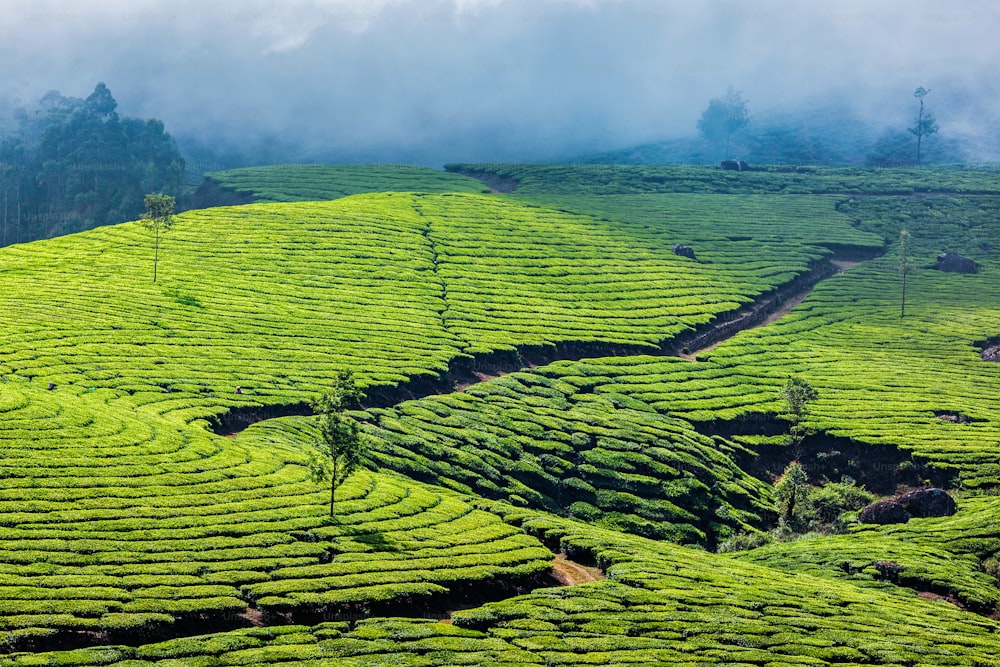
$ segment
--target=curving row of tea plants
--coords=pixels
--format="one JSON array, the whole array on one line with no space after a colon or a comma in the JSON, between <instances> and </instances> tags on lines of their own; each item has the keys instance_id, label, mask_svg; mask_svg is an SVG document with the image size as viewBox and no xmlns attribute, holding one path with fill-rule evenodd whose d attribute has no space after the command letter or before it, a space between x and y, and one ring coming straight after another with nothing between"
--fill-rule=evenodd
<instances>
[{"instance_id":1,"label":"curving row of tea plants","mask_svg":"<svg viewBox=\"0 0 1000 667\"><path fill-rule=\"evenodd\" d=\"M689 193L761 194L781 195L796 194L906 195L926 193L979 194L1000 194L996 166L923 169L883 169L766 166L743 172L724 171L716 167L677 165L654 165L646 166L600 165L476 164L455 163L444 166L447 171L489 181L502 181L517 195L532 196L541 194L576 195L585 194L606 195L691 192Z\"/></svg>"},{"instance_id":2,"label":"curving row of tea plants","mask_svg":"<svg viewBox=\"0 0 1000 667\"><path fill-rule=\"evenodd\" d=\"M8 649L85 647L7 656L0 664L128 665L323 664L619 664L624 662L774 664L995 665L998 621L917 595L944 594L986 614L995 606L996 502L983 494L1000 479L1000 439L991 396L1000 395L1000 366L983 361L974 343L999 333L995 202L992 175L975 171L865 172L817 170L753 175L739 182L716 170L593 171L554 167L509 167L521 183L513 198L475 194L366 194L323 203L277 203L187 212L166 238L159 284L149 283L149 239L133 223L0 251L0 639ZM916 454L924 472L952 468L968 489L957 516L775 544L736 554L715 554L673 542L714 543L735 532L766 527L773 518L770 480L753 468L755 456L781 458L778 387L794 373L821 391L807 422L877 460L882 447ZM269 418L230 438L213 435L206 421L231 409L275 409L313 397L336 371L351 367L371 392L415 378L442 388L461 367L485 377L515 370L533 358L669 348L670 340L787 284L833 256L871 257L889 244L890 254L829 279L789 315L767 327L743 333L694 361L660 356L622 356L560 362L508 375L456 393L356 412L372 448L370 465L338 490L338 520L326 519L327 489L310 478L304 464L316 424L308 417ZM361 189L364 170L275 169L245 174L244 190L280 200ZM566 588L548 588L462 611L454 610L544 583L553 549L602 566L609 580ZM903 224L914 232L916 265L904 321L899 319L894 243ZM981 264L977 275L943 274L929 268L940 249L967 253ZM789 192L944 192L966 195L905 198L796 195ZM897 581L879 579L875 560L892 560L902 569ZM372 187L411 188L423 172ZM673 255L675 242L694 246L698 260ZM688 179L711 194L679 194Z\"/></svg>"},{"instance_id":3,"label":"curving row of tea plants","mask_svg":"<svg viewBox=\"0 0 1000 667\"><path fill-rule=\"evenodd\" d=\"M997 577L997 556L1000 551L1000 528L996 520L1000 499L987 496L959 498L960 513L950 517L912 519L908 524L887 526L857 525L848 534L806 538L764 546L737 554L741 560L764 564L781 570L842 579L859 585L891 590L897 586L905 586L935 596L953 596L954 600L980 613L992 614L1000 600L1000 582ZM893 563L895 572L879 572L879 566L886 562Z\"/></svg>"},{"instance_id":4,"label":"curving row of tea plants","mask_svg":"<svg viewBox=\"0 0 1000 667\"><path fill-rule=\"evenodd\" d=\"M428 168L405 165L351 165L288 164L259 167L251 167L206 173L206 181L257 203L331 200L356 194L380 192L405 192L414 191L428 193L454 192L475 193L490 192L483 184L471 178Z\"/></svg>"},{"instance_id":5,"label":"curving row of tea plants","mask_svg":"<svg viewBox=\"0 0 1000 667\"><path fill-rule=\"evenodd\" d=\"M294 402L314 396L337 370L354 368L365 385L391 386L416 377L434 380L448 373L450 363L475 353L568 342L627 344L652 348L803 274L831 252L822 246L744 241L739 247L756 258L748 263L736 252L704 248L702 262L675 256L667 246L674 234L669 225L640 228L477 195L389 194L360 195L331 202L214 208L182 214L161 248L161 282L151 283L149 236L136 224L126 224L36 244L5 249L0 264L5 290L0 296L0 377L22 378L76 392L105 387L132 405L151 405L157 413L175 412L187 419L207 417L229 407ZM820 219L832 238L843 240L850 219L831 210L832 201L822 200L795 208L796 216L774 214L773 226L813 226ZM716 196L704 205L736 218L748 213ZM848 232L859 248L873 248L873 235ZM699 223L711 227L712 215Z\"/></svg>"},{"instance_id":6,"label":"curving row of tea plants","mask_svg":"<svg viewBox=\"0 0 1000 667\"><path fill-rule=\"evenodd\" d=\"M450 362L478 350L579 340L651 346L800 274L831 252L819 245L793 246L744 267L720 255L703 264L674 256L661 239L670 229L631 230L627 225L474 195L380 194L320 203L255 205L184 213L163 244L161 284L148 281L148 240L139 226L127 224L4 251L0 367L5 404L4 493L0 523L8 531L0 558L11 567L0 624L10 645L167 632L176 623L213 615L235 624L248 608L268 614L309 613L331 606L450 595L480 578L528 579L548 568L537 543L525 543L485 514L467 518L461 500L445 503L382 478L358 477L342 506L351 514L353 494L368 494L400 531L427 524L435 534L466 531L440 559L420 547L391 549L393 576L374 558L351 562L338 545L343 525L324 532L318 511L322 492L304 471L302 424L292 419L294 437L276 426L254 428L231 440L211 436L204 420L229 409L301 401L317 394L335 371L353 367L368 387L446 374ZM708 441L682 426L652 422L640 437L620 417L613 421L623 448L671 436L703 456L702 482L680 479L635 516L626 506L635 494L610 489L620 464L596 451L592 467L607 480L595 507L681 539L705 540L708 519L670 500L716 479L707 462L722 460ZM720 492L735 513L759 504L762 487L731 466L732 491ZM827 200L811 205L835 238L850 226ZM584 298L592 302L571 327L554 327ZM593 290L593 276L605 276L602 291ZM859 244L873 245L872 237L854 233ZM608 417L595 410L589 418L597 424ZM627 298L640 283L647 295ZM661 448L659 458L671 463L669 448ZM643 248L643 262L629 261ZM462 489L458 475L448 485Z\"/></svg>"},{"instance_id":7,"label":"curving row of tea plants","mask_svg":"<svg viewBox=\"0 0 1000 667\"><path fill-rule=\"evenodd\" d=\"M718 535L762 524L774 511L769 487L740 469L733 460L746 452L728 442L703 436L682 420L664 417L642 402L614 393L593 393L605 378L553 378L537 373L517 373L469 388L466 392L402 403L393 409L368 411L365 428L375 447L373 457L380 465L469 494L506 500L559 513L565 513L615 529L677 542L714 543Z\"/></svg>"},{"instance_id":8,"label":"curving row of tea plants","mask_svg":"<svg viewBox=\"0 0 1000 667\"><path fill-rule=\"evenodd\" d=\"M654 349L668 339L714 319L802 275L834 253L825 246L848 247L859 253L876 253L882 248L882 239L850 228L848 217L834 211L834 199L790 198L780 207L770 206L759 198L701 197L698 202L676 195L660 205L679 212L640 225L620 222L609 216L585 217L536 206L515 208L495 198L443 197L415 207L430 223L428 238L433 241L437 274L446 289L447 309L443 315L447 328L468 343L467 352L484 353L528 345L553 346L564 340L639 345ZM772 232L757 238L728 236L750 219ZM698 238L696 261L673 254L672 247L693 237Z\"/></svg>"},{"instance_id":9,"label":"curving row of tea plants","mask_svg":"<svg viewBox=\"0 0 1000 667\"><path fill-rule=\"evenodd\" d=\"M326 495L305 470L305 453L287 442L317 437L309 424L268 424L225 439L148 414L136 415L101 402L110 392L48 400L49 393L7 383L0 385L0 448L4 463L0 507L0 633L5 646L30 646L34 642L88 643L106 637L169 635L173 624L201 619L202 627L238 626L249 609L261 614L357 614L391 601L422 611L438 599L490 579L529 580L548 571L551 553L535 540L455 494L388 473L359 473L339 490L338 516L332 523L326 515Z\"/></svg>"},{"instance_id":10,"label":"curving row of tea plants","mask_svg":"<svg viewBox=\"0 0 1000 667\"><path fill-rule=\"evenodd\" d=\"M490 509L579 557L589 553L607 572L609 580L566 588L539 589L531 594L453 614L451 625L420 618L388 618L242 630L131 647L121 646L0 659L0 666L43 664L141 666L187 664L223 665L308 664L368 665L377 664L409 665L502 664L574 665L651 663L660 664L816 665L839 664L926 665L996 665L998 622L961 611L949 605L923 600L910 590L884 590L798 573L785 573L775 569L495 504Z\"/></svg>"}]
</instances>

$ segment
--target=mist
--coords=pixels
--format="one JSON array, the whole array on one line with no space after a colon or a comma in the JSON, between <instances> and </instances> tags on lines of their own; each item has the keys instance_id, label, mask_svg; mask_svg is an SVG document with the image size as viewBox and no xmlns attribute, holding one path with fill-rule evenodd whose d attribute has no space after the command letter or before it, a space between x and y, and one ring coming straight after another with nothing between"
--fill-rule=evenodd
<instances>
[{"instance_id":1,"label":"mist","mask_svg":"<svg viewBox=\"0 0 1000 667\"><path fill-rule=\"evenodd\" d=\"M260 0L244 2L93 0L85 6L73 1L7 0L0 21L0 107L32 107L48 90L85 98L100 80L112 90L122 115L159 118L189 152L228 156L225 166L232 162L343 161L405 162L432 166L461 161L553 161L635 144L693 135L700 112L731 84L744 95L754 116L823 108L880 126L905 128L915 112L914 88L931 88L926 104L940 124L940 136L963 140L972 160L998 160L997 128L1000 124L1000 12L992 0L941 0L694 2L665 0Z\"/></svg>"}]
</instances>

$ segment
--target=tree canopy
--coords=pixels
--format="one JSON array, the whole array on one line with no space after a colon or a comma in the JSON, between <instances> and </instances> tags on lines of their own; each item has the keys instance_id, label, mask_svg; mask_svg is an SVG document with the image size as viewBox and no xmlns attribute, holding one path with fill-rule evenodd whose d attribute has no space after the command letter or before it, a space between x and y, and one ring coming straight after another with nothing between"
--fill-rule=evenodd
<instances>
[{"instance_id":1,"label":"tree canopy","mask_svg":"<svg viewBox=\"0 0 1000 667\"><path fill-rule=\"evenodd\" d=\"M919 102L919 108L914 126L907 130L917 138L916 163L919 165L921 161L921 151L923 138L937 133L939 128L933 115L925 111L924 99L931 91L922 87L918 87L914 92L914 96Z\"/></svg>"},{"instance_id":2,"label":"tree canopy","mask_svg":"<svg viewBox=\"0 0 1000 667\"><path fill-rule=\"evenodd\" d=\"M709 105L703 112L697 123L698 130L705 139L717 145L724 145L725 151L725 157L729 157L730 142L733 134L749 124L750 118L747 101L743 99L740 93L730 86L725 96L710 100Z\"/></svg>"},{"instance_id":3,"label":"tree canopy","mask_svg":"<svg viewBox=\"0 0 1000 667\"><path fill-rule=\"evenodd\" d=\"M329 391L313 401L312 407L320 417L320 439L315 445L308 466L315 481L330 481L330 499L329 508L330 516L334 517L336 489L359 467L366 450L365 443L361 438L357 421L345 414L346 410L361 398L362 393L350 371L337 373Z\"/></svg>"},{"instance_id":4,"label":"tree canopy","mask_svg":"<svg viewBox=\"0 0 1000 667\"><path fill-rule=\"evenodd\" d=\"M146 209L141 218L146 228L153 232L155 241L153 282L156 282L157 276L158 254L161 234L169 230L173 223L173 215L175 207L175 201L174 197L162 193L146 194L143 201Z\"/></svg>"},{"instance_id":5,"label":"tree canopy","mask_svg":"<svg viewBox=\"0 0 1000 667\"><path fill-rule=\"evenodd\" d=\"M54 90L43 96L35 110L19 110L17 132L0 139L0 245L30 241L138 218L144 209L144 194L151 192L164 192L175 196L180 193L185 164L174 140L165 130L162 122L154 119L122 118L117 113L117 103L105 83L99 83L86 99L67 97Z\"/></svg>"}]
</instances>

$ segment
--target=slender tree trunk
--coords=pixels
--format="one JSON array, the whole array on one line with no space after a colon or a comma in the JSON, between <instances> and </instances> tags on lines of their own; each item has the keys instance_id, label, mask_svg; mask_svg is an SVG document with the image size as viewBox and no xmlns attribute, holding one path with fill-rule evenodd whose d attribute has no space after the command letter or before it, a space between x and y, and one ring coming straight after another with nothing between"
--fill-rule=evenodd
<instances>
[{"instance_id":1,"label":"slender tree trunk","mask_svg":"<svg viewBox=\"0 0 1000 667\"><path fill-rule=\"evenodd\" d=\"M902 274L902 287L901 304L901 308L900 315L901 319L905 318L905 302L906 296L907 278L907 274L905 270Z\"/></svg>"},{"instance_id":2,"label":"slender tree trunk","mask_svg":"<svg viewBox=\"0 0 1000 667\"><path fill-rule=\"evenodd\" d=\"M331 478L330 501L330 518L334 517L335 499L335 491L337 483L337 473L338 473L336 460L334 460Z\"/></svg>"},{"instance_id":3,"label":"slender tree trunk","mask_svg":"<svg viewBox=\"0 0 1000 667\"><path fill-rule=\"evenodd\" d=\"M917 131L916 135L917 137L917 159L916 161L918 167L921 162L921 143L923 131L923 126L922 119L924 107L922 98L920 101L920 106L918 116L918 122L916 127Z\"/></svg>"},{"instance_id":4,"label":"slender tree trunk","mask_svg":"<svg viewBox=\"0 0 1000 667\"><path fill-rule=\"evenodd\" d=\"M154 263L154 271L153 282L156 283L157 279L158 252L159 236L159 226L157 223L155 226Z\"/></svg>"}]
</instances>

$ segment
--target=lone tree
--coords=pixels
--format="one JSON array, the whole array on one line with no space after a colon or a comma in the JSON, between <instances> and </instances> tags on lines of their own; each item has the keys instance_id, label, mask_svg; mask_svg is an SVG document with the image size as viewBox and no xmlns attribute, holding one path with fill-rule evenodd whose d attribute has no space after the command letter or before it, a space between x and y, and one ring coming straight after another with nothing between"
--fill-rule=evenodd
<instances>
[{"instance_id":1,"label":"lone tree","mask_svg":"<svg viewBox=\"0 0 1000 667\"><path fill-rule=\"evenodd\" d=\"M710 100L709 105L697 123L698 130L705 139L717 145L724 144L725 148L725 158L729 157L730 140L733 134L747 125L750 119L746 101L741 97L743 96L730 85L724 97Z\"/></svg>"},{"instance_id":2,"label":"lone tree","mask_svg":"<svg viewBox=\"0 0 1000 667\"><path fill-rule=\"evenodd\" d=\"M901 308L900 315L901 319L905 317L905 308L907 284L907 275L912 272L914 265L910 257L910 247L911 235L907 230L903 229L900 233L899 260L899 270L902 278L901 297Z\"/></svg>"},{"instance_id":3,"label":"lone tree","mask_svg":"<svg viewBox=\"0 0 1000 667\"><path fill-rule=\"evenodd\" d=\"M804 505L809 496L809 490L807 485L808 479L807 473L799 462L793 460L785 469L782 475L774 485L774 496L782 522L789 528L793 528L796 510Z\"/></svg>"},{"instance_id":4,"label":"lone tree","mask_svg":"<svg viewBox=\"0 0 1000 667\"><path fill-rule=\"evenodd\" d=\"M173 224L173 216L175 205L174 197L161 193L144 195L144 204L147 210L141 216L144 226L154 234L154 265L153 282L155 283L157 279L158 250L161 233L167 232Z\"/></svg>"},{"instance_id":5,"label":"lone tree","mask_svg":"<svg viewBox=\"0 0 1000 667\"><path fill-rule=\"evenodd\" d=\"M786 407L785 414L792 424L789 430L789 445L797 448L809 433L802 423L809 409L809 404L818 397L818 393L808 382L798 377L790 377L780 391L780 396Z\"/></svg>"},{"instance_id":6,"label":"lone tree","mask_svg":"<svg viewBox=\"0 0 1000 667\"><path fill-rule=\"evenodd\" d=\"M939 128L932 114L925 112L924 103L924 99L931 91L922 87L918 87L914 93L914 97L918 99L919 103L919 109L914 127L908 128L908 131L916 136L917 140L917 147L916 162L919 167L921 161L921 146L923 137L935 134Z\"/></svg>"},{"instance_id":7,"label":"lone tree","mask_svg":"<svg viewBox=\"0 0 1000 667\"><path fill-rule=\"evenodd\" d=\"M352 372L338 372L330 391L313 401L312 407L321 417L320 429L321 439L315 445L307 466L316 482L330 481L330 517L334 516L336 490L358 467L367 449L360 436L358 422L345 414L346 410L362 396L362 391L356 386Z\"/></svg>"}]
</instances>

